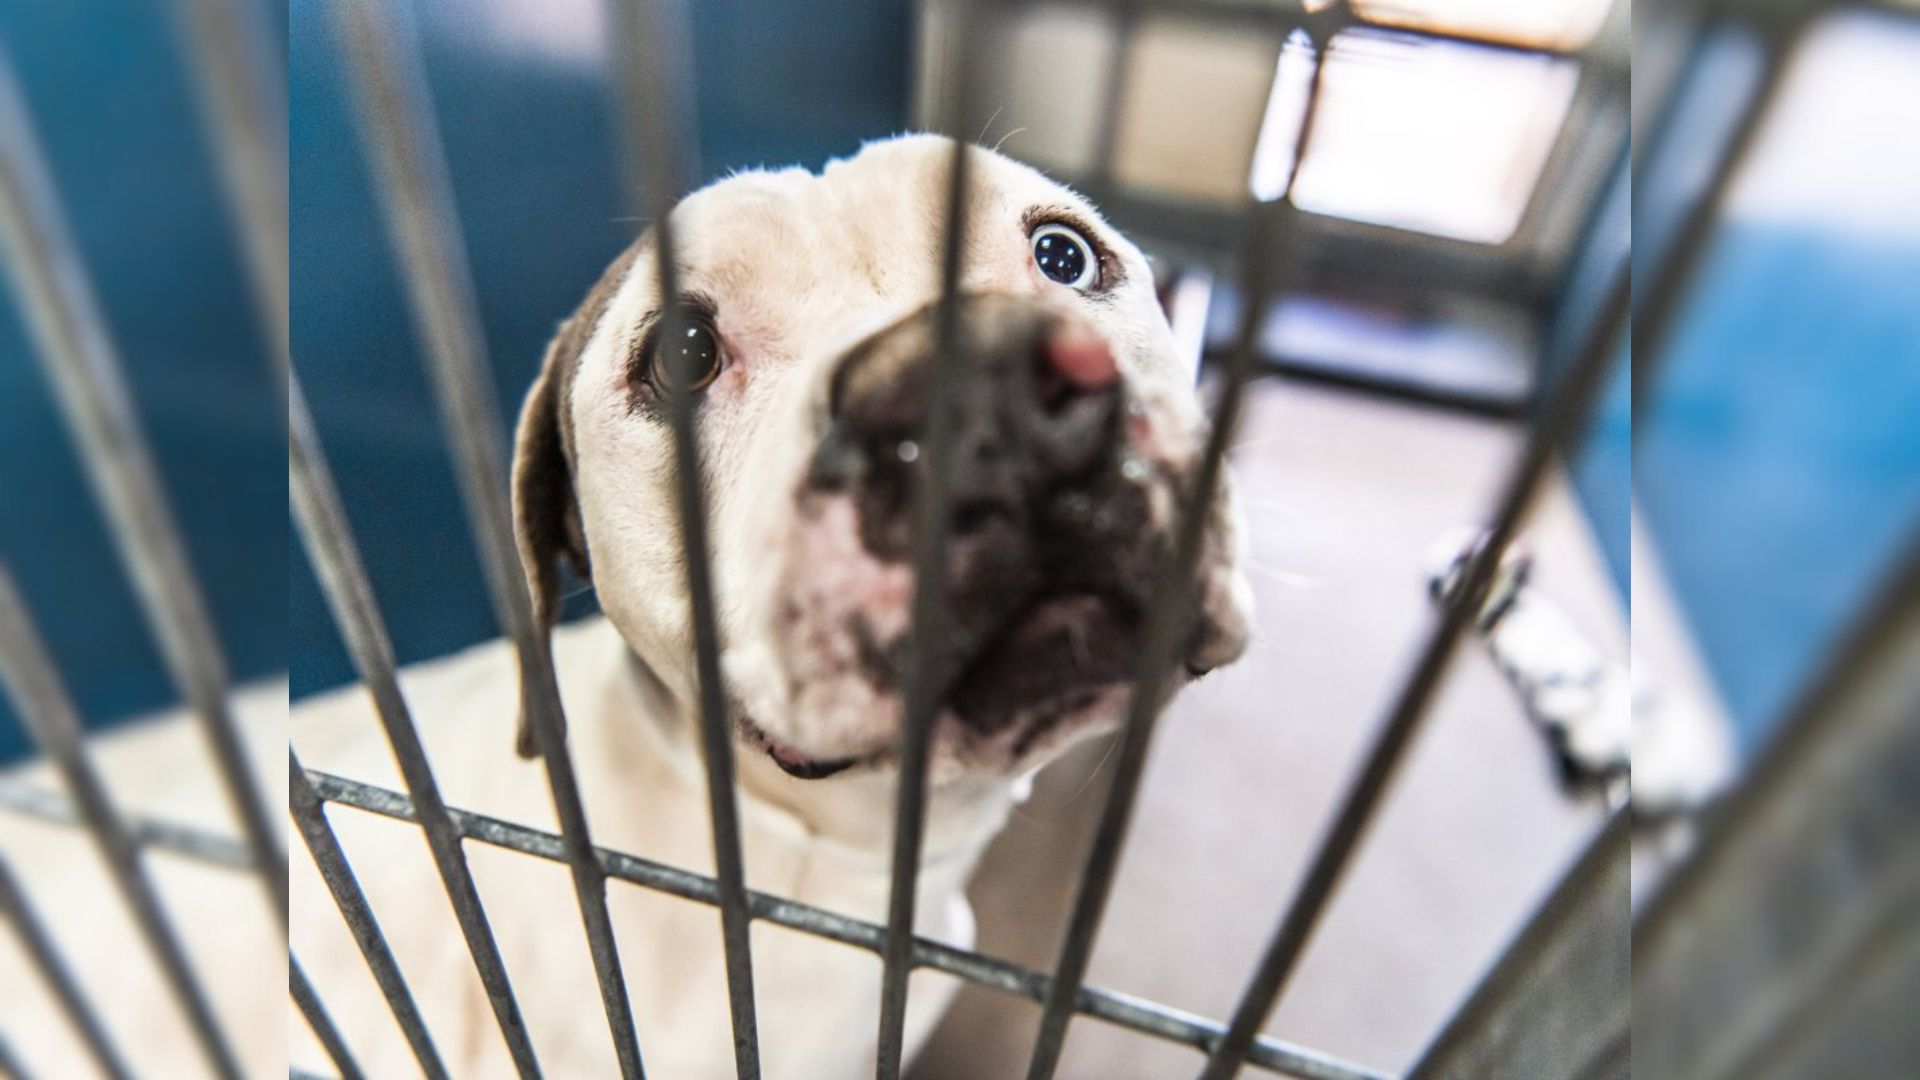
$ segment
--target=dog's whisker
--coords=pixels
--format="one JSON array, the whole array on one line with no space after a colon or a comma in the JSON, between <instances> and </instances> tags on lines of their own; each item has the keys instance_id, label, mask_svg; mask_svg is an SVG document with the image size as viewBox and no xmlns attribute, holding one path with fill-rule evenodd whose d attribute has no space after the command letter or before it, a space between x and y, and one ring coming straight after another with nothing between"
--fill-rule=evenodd
<instances>
[{"instance_id":1,"label":"dog's whisker","mask_svg":"<svg viewBox=\"0 0 1920 1080\"><path fill-rule=\"evenodd\" d=\"M1244 509L1274 510L1288 516L1304 516L1304 512L1294 505L1278 499L1243 496L1236 496L1236 503Z\"/></svg>"},{"instance_id":2,"label":"dog's whisker","mask_svg":"<svg viewBox=\"0 0 1920 1080\"><path fill-rule=\"evenodd\" d=\"M1119 738L1112 738L1107 741L1107 745L1100 758L1074 793L1067 798L1066 803L1071 805L1080 799L1100 776L1101 773L1113 756L1120 742Z\"/></svg>"},{"instance_id":3,"label":"dog's whisker","mask_svg":"<svg viewBox=\"0 0 1920 1080\"><path fill-rule=\"evenodd\" d=\"M1283 587L1302 590L1317 590L1326 588L1330 583L1323 578L1287 571L1264 565L1249 558L1243 561L1243 565L1248 571L1253 572L1274 583Z\"/></svg>"},{"instance_id":4,"label":"dog's whisker","mask_svg":"<svg viewBox=\"0 0 1920 1080\"><path fill-rule=\"evenodd\" d=\"M1230 445L1229 454L1252 449L1257 449L1281 443L1295 436L1290 432L1283 432L1244 439Z\"/></svg>"},{"instance_id":5,"label":"dog's whisker","mask_svg":"<svg viewBox=\"0 0 1920 1080\"><path fill-rule=\"evenodd\" d=\"M1069 643L1073 657L1077 665L1083 670L1092 668L1094 661L1089 647L1087 627L1076 625L1069 628Z\"/></svg>"},{"instance_id":6,"label":"dog's whisker","mask_svg":"<svg viewBox=\"0 0 1920 1080\"><path fill-rule=\"evenodd\" d=\"M1000 138L994 145L993 149L997 152L1004 146L1005 142L1017 135L1030 129L1026 126L1020 126L1009 131Z\"/></svg>"},{"instance_id":7,"label":"dog's whisker","mask_svg":"<svg viewBox=\"0 0 1920 1080\"><path fill-rule=\"evenodd\" d=\"M1005 107L1001 106L995 109L993 113L989 116L975 142L984 144L989 130L992 124L998 117Z\"/></svg>"}]
</instances>

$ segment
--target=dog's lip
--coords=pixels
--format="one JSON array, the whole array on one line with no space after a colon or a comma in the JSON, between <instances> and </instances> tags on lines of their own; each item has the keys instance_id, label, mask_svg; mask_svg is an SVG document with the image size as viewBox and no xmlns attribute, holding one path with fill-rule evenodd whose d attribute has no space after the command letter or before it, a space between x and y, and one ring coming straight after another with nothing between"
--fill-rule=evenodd
<instances>
[{"instance_id":1,"label":"dog's lip","mask_svg":"<svg viewBox=\"0 0 1920 1080\"><path fill-rule=\"evenodd\" d=\"M837 758L811 758L767 733L764 729L749 719L741 717L738 724L746 738L764 751L773 762L790 776L805 780L822 779L844 771L869 760L876 755L859 755Z\"/></svg>"}]
</instances>

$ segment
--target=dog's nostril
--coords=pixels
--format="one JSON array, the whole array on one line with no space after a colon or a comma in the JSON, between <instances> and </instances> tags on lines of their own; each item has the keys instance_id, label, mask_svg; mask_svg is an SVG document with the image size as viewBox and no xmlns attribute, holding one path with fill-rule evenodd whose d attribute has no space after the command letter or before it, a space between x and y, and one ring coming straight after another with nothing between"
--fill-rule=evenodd
<instances>
[{"instance_id":1,"label":"dog's nostril","mask_svg":"<svg viewBox=\"0 0 1920 1080\"><path fill-rule=\"evenodd\" d=\"M1090 329L1072 324L1049 327L1030 348L1030 389L1034 409L1052 425L1067 420L1077 404L1094 400L1109 400L1118 389L1119 372L1111 350L1105 341Z\"/></svg>"},{"instance_id":2,"label":"dog's nostril","mask_svg":"<svg viewBox=\"0 0 1920 1080\"><path fill-rule=\"evenodd\" d=\"M1112 351L1104 340L1096 333L1083 327L1070 325L1048 335L1039 351L1039 368L1047 376L1064 382L1071 388L1083 391L1097 391L1118 382L1119 372Z\"/></svg>"},{"instance_id":3,"label":"dog's nostril","mask_svg":"<svg viewBox=\"0 0 1920 1080\"><path fill-rule=\"evenodd\" d=\"M1037 402L1042 411L1049 415L1056 415L1068 406L1077 396L1075 388L1049 364L1042 362L1035 365L1034 377L1034 393Z\"/></svg>"},{"instance_id":4,"label":"dog's nostril","mask_svg":"<svg viewBox=\"0 0 1920 1080\"><path fill-rule=\"evenodd\" d=\"M964 537L977 534L996 522L1012 522L1014 515L1010 508L998 502L977 500L967 500L956 505L952 513L951 528L953 536Z\"/></svg>"}]
</instances>

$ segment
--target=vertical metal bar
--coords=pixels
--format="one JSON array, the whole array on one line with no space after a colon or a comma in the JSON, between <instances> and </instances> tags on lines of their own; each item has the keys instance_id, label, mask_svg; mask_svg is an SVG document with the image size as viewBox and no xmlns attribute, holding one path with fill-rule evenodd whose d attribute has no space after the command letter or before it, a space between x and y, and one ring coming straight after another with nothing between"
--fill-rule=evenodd
<instances>
[{"instance_id":1,"label":"vertical metal bar","mask_svg":"<svg viewBox=\"0 0 1920 1080\"><path fill-rule=\"evenodd\" d=\"M1491 1076L1568 1076L1594 1062L1605 1063L1613 1045L1626 1040L1630 1029L1629 958L1629 864L1630 810L1615 810L1482 978L1465 1003L1455 1011L1406 1075L1407 1080L1463 1080Z\"/></svg>"},{"instance_id":2,"label":"vertical metal bar","mask_svg":"<svg viewBox=\"0 0 1920 1080\"><path fill-rule=\"evenodd\" d=\"M1213 502L1221 485L1227 451L1243 405L1245 386L1255 367L1269 303L1290 268L1283 268L1280 247L1297 210L1284 198L1252 208L1241 293L1241 320L1200 464L1185 496L1183 512L1168 563L1155 580L1149 603L1138 680L1133 688L1116 758L1114 779L1092 843L1049 990L1027 1075L1028 1080L1048 1080L1056 1071L1129 830L1151 740L1191 618L1190 592ZM1309 144L1322 83L1325 52L1344 15L1340 8L1325 11L1326 22L1302 24L1313 45L1315 66L1296 143L1287 188L1289 192ZM1303 257L1297 250L1285 253L1290 260Z\"/></svg>"},{"instance_id":3,"label":"vertical metal bar","mask_svg":"<svg viewBox=\"0 0 1920 1080\"><path fill-rule=\"evenodd\" d=\"M1578 433L1614 356L1628 307L1628 275L1623 264L1614 273L1600 317L1550 399L1504 485L1485 541L1468 563L1459 588L1426 641L1415 666L1401 686L1356 778L1338 809L1234 1013L1227 1032L1201 1074L1202 1080L1224 1080L1236 1074L1260 1028L1280 995L1365 831L1465 632L1479 612L1501 553L1515 534L1556 457Z\"/></svg>"},{"instance_id":4,"label":"vertical metal bar","mask_svg":"<svg viewBox=\"0 0 1920 1080\"><path fill-rule=\"evenodd\" d=\"M375 916L325 814L324 807L301 766L296 753L288 747L290 811L297 828L409 1046L428 1080L448 1080L448 1073Z\"/></svg>"},{"instance_id":5,"label":"vertical metal bar","mask_svg":"<svg viewBox=\"0 0 1920 1080\"><path fill-rule=\"evenodd\" d=\"M290 351L287 110L285 71L265 25L265 7L250 0L174 0L181 37L189 52L203 126L209 133L233 220L231 225L242 247L259 311L283 371Z\"/></svg>"},{"instance_id":6,"label":"vertical metal bar","mask_svg":"<svg viewBox=\"0 0 1920 1080\"><path fill-rule=\"evenodd\" d=\"M458 837L452 825L426 753L397 680L394 653L296 378L288 371L289 492L297 524L331 610L375 708L407 788L415 803L428 847L511 1056L521 1076L538 1076L540 1071L525 1026Z\"/></svg>"},{"instance_id":7,"label":"vertical metal bar","mask_svg":"<svg viewBox=\"0 0 1920 1080\"><path fill-rule=\"evenodd\" d=\"M266 809L228 703L225 661L179 533L166 506L157 473L77 251L63 224L55 194L6 57L0 52L0 241L36 350L94 490L110 522L114 540L175 685L198 718L213 755L227 800L252 851L275 916L284 933L287 904L286 855Z\"/></svg>"},{"instance_id":8,"label":"vertical metal bar","mask_svg":"<svg viewBox=\"0 0 1920 1080\"><path fill-rule=\"evenodd\" d=\"M338 1071L341 1080L365 1080L365 1076L307 977L296 956L289 952L288 961L290 995L319 1042Z\"/></svg>"},{"instance_id":9,"label":"vertical metal bar","mask_svg":"<svg viewBox=\"0 0 1920 1080\"><path fill-rule=\"evenodd\" d=\"M979 23L998 16L997 3L975 3L956 24L954 39L957 55L945 126L954 143L948 171L942 247L941 291L936 312L934 368L930 382L922 469L912 496L912 640L918 644L940 639L946 627L944 574L948 519L948 483L953 435L952 399L959 368L959 283L962 276L971 148L968 139L978 98L979 63L974 46ZM898 1080L902 1066L905 1016L912 963L917 884L924 834L928 758L941 678L927 648L913 649L905 685L894 830L876 1060L877 1080Z\"/></svg>"},{"instance_id":10,"label":"vertical metal bar","mask_svg":"<svg viewBox=\"0 0 1920 1080\"><path fill-rule=\"evenodd\" d=\"M101 1072L114 1080L131 1080L131 1072L44 926L38 918L5 858L0 856L0 912L13 924L22 944Z\"/></svg>"},{"instance_id":11,"label":"vertical metal bar","mask_svg":"<svg viewBox=\"0 0 1920 1080\"><path fill-rule=\"evenodd\" d=\"M9 1040L0 1032L0 1076L10 1080L31 1080L31 1075L15 1054Z\"/></svg>"},{"instance_id":12,"label":"vertical metal bar","mask_svg":"<svg viewBox=\"0 0 1920 1080\"><path fill-rule=\"evenodd\" d=\"M1759 18L1783 20L1765 25L1761 43L1761 68L1750 94L1737 104L1730 132L1706 176L1700 177L1671 235L1646 238L1658 254L1635 285L1631 315L1632 405L1642 409L1653 391L1658 360L1678 314L1685 289L1706 253L1724 199L1781 85L1788 45L1797 34L1793 20L1808 15L1797 9L1819 5L1772 5L1788 11L1755 11ZM1658 156L1675 153L1670 143L1674 126L1671 122L1660 125L1663 142L1652 145L1639 173L1658 168ZM1675 81L1675 94L1689 93L1692 85L1684 72ZM1678 99L1665 104L1665 115L1670 117L1685 107ZM1711 24L1698 31L1703 37L1713 32Z\"/></svg>"},{"instance_id":13,"label":"vertical metal bar","mask_svg":"<svg viewBox=\"0 0 1920 1080\"><path fill-rule=\"evenodd\" d=\"M748 906L738 816L732 724L728 716L719 662L719 643L702 468L691 371L669 372L668 405L674 439L677 504L692 626L702 750L719 898L736 1075L744 1080L758 1077L760 1069ZM636 156L654 238L660 306L660 340L675 340L686 325L671 211L688 180L690 96L689 57L684 8L667 0L657 0L643 12L637 0L616 0L611 7L618 39L630 47L614 50L622 96L623 127L631 130L624 155L631 169Z\"/></svg>"},{"instance_id":14,"label":"vertical metal bar","mask_svg":"<svg viewBox=\"0 0 1920 1080\"><path fill-rule=\"evenodd\" d=\"M1724 799L1702 818L1694 846L1642 906L1632 927L1633 1001L1663 1023L1635 1032L1633 1051L1645 1077L1744 1078L1762 1076L1913 1076L1920 1067L1920 1048L1910 1036L1914 979L1920 965L1920 851L1913 841L1920 815L1914 782L1920 764L1920 534L1910 530L1904 549L1895 556L1779 719L1779 726Z\"/></svg>"},{"instance_id":15,"label":"vertical metal bar","mask_svg":"<svg viewBox=\"0 0 1920 1080\"><path fill-rule=\"evenodd\" d=\"M10 693L35 742L61 774L90 829L108 869L129 908L171 991L185 1010L203 1054L219 1075L236 1080L242 1074L204 991L191 970L186 953L167 918L129 831L113 805L86 749L80 720L30 619L9 572L0 563L0 681Z\"/></svg>"},{"instance_id":16,"label":"vertical metal bar","mask_svg":"<svg viewBox=\"0 0 1920 1080\"><path fill-rule=\"evenodd\" d=\"M1094 189L1103 192L1111 189L1120 124L1121 104L1126 93L1134 47L1137 39L1141 18L1138 6L1130 0L1113 8L1110 23L1114 38L1113 51L1104 70L1107 106L1102 112L1095 134L1094 157L1092 176Z\"/></svg>"},{"instance_id":17,"label":"vertical metal bar","mask_svg":"<svg viewBox=\"0 0 1920 1080\"><path fill-rule=\"evenodd\" d=\"M497 616L513 640L526 690L525 699L555 805L603 1007L622 1074L631 1080L645 1075L606 900L605 875L592 846L576 778L567 749L563 714L548 639L536 621L514 544L504 486L504 440L449 181L409 19L391 18L383 0L343 0L332 7L351 71L360 127L375 166L376 189L399 260L417 332L425 347L430 375Z\"/></svg>"}]
</instances>

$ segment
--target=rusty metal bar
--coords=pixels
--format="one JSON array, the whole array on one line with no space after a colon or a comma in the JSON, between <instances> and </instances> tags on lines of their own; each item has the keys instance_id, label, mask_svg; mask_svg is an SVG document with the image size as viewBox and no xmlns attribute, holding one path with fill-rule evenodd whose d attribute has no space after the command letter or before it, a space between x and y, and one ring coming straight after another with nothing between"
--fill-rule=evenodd
<instances>
[{"instance_id":1,"label":"rusty metal bar","mask_svg":"<svg viewBox=\"0 0 1920 1080\"><path fill-rule=\"evenodd\" d=\"M393 15L382 0L342 0L332 8L350 69L360 129L373 161L376 194L385 214L416 328L427 355L429 372L497 616L510 634L521 669L524 702L545 767L558 821L569 848L568 861L604 1011L622 1076L634 1080L645 1075L606 900L604 871L596 862L576 778L566 745L565 722L548 639L535 618L513 539L504 485L505 443L449 179L410 21Z\"/></svg>"},{"instance_id":2,"label":"rusty metal bar","mask_svg":"<svg viewBox=\"0 0 1920 1080\"><path fill-rule=\"evenodd\" d=\"M325 808L291 746L288 751L290 812L318 870L427 1080L450 1080L448 1072L396 960L350 864L325 815Z\"/></svg>"},{"instance_id":3,"label":"rusty metal bar","mask_svg":"<svg viewBox=\"0 0 1920 1080\"><path fill-rule=\"evenodd\" d=\"M132 1074L95 1011L44 925L38 917L5 858L0 856L0 914L13 924L22 945L101 1072L114 1080L131 1080Z\"/></svg>"},{"instance_id":4,"label":"rusty metal bar","mask_svg":"<svg viewBox=\"0 0 1920 1080\"><path fill-rule=\"evenodd\" d=\"M211 1002L188 962L186 952L164 911L130 833L114 806L87 750L81 722L34 627L8 570L0 563L0 685L9 691L37 746L60 773L87 824L109 872L128 907L169 988L185 1012L203 1056L220 1076L236 1080L241 1076L239 1065L212 1009Z\"/></svg>"},{"instance_id":5,"label":"rusty metal bar","mask_svg":"<svg viewBox=\"0 0 1920 1080\"><path fill-rule=\"evenodd\" d=\"M364 1075L307 977L296 956L289 952L288 961L290 995L311 1029L340 1074L340 1080L365 1080Z\"/></svg>"},{"instance_id":6,"label":"rusty metal bar","mask_svg":"<svg viewBox=\"0 0 1920 1080\"><path fill-rule=\"evenodd\" d=\"M172 680L198 721L214 758L222 790L250 848L277 923L284 934L288 901L285 853L249 765L228 700L227 667L179 532L165 503L158 474L120 370L119 362L78 252L66 230L56 195L4 53L0 53L0 245L38 358L70 432Z\"/></svg>"},{"instance_id":7,"label":"rusty metal bar","mask_svg":"<svg viewBox=\"0 0 1920 1080\"><path fill-rule=\"evenodd\" d=\"M733 734L721 674L713 569L692 372L682 370L668 373L668 413L674 436L676 494L690 611L702 753L720 899L722 937L736 1074L742 1080L758 1078L760 1069L750 930L736 788ZM614 0L611 7L618 38L630 47L615 51L626 139L624 157L644 193L654 241L660 309L658 341L677 340L687 325L688 311L682 301L672 209L693 175L688 167L692 110L685 13L677 2L658 0L642 8L640 0Z\"/></svg>"},{"instance_id":8,"label":"rusty metal bar","mask_svg":"<svg viewBox=\"0 0 1920 1080\"><path fill-rule=\"evenodd\" d=\"M1074 1005L1079 1012L1129 1030L1203 1050L1219 1041L1224 1025L1154 1003L1104 989L1082 986ZM941 971L995 991L1037 1002L1047 999L1051 978L1045 973L924 938L913 939L912 966ZM748 891L749 905L754 918L878 954L885 950L886 927L762 892ZM699 903L718 906L717 885L711 877L610 849L597 850L611 878ZM1274 1072L1314 1080L1388 1080L1383 1074L1308 1049L1262 1037L1256 1042L1248 1063ZM449 813L462 838L556 862L566 859L562 838L549 832L456 808ZM415 821L415 810L405 795L367 783L310 769L306 775L321 800L402 821Z\"/></svg>"},{"instance_id":9,"label":"rusty metal bar","mask_svg":"<svg viewBox=\"0 0 1920 1080\"><path fill-rule=\"evenodd\" d=\"M289 491L296 522L331 611L375 709L405 783L417 806L425 839L501 1033L521 1076L538 1076L539 1067L504 965L459 841L447 819L444 802L398 681L393 650L298 382L289 369Z\"/></svg>"}]
</instances>

